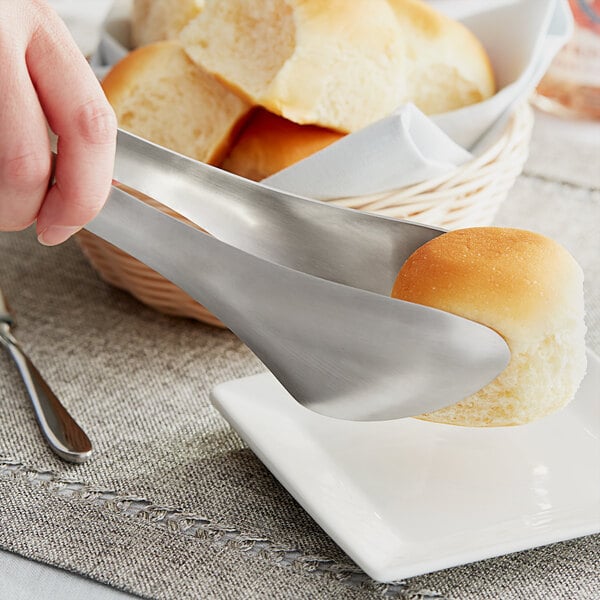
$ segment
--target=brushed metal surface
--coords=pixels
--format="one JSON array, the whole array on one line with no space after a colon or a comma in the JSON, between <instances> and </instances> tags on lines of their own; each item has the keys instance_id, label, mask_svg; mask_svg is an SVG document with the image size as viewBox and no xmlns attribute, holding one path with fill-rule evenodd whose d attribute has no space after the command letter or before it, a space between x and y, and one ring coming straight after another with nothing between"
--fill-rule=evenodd
<instances>
[{"instance_id":1,"label":"brushed metal surface","mask_svg":"<svg viewBox=\"0 0 600 600\"><path fill-rule=\"evenodd\" d=\"M115 179L173 207L172 197L212 236L168 216L114 187L105 207L87 229L147 264L203 304L245 342L299 403L321 414L352 420L387 420L419 414L452 404L486 385L505 368L511 355L504 340L491 329L445 312L388 297L401 263L420 245L443 232L438 229L371 215L281 193L180 156L120 132Z\"/></svg>"}]
</instances>

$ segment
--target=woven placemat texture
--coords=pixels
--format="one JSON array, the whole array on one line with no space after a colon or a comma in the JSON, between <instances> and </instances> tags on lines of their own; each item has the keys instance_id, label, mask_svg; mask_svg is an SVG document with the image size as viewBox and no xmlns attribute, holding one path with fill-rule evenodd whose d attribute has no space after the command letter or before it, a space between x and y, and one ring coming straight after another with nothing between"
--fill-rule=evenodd
<instances>
[{"instance_id":1,"label":"woven placemat texture","mask_svg":"<svg viewBox=\"0 0 600 600\"><path fill-rule=\"evenodd\" d=\"M262 371L262 365L234 335L193 321L162 316L100 280L73 241L56 248L41 247L31 231L0 234L0 284L16 311L19 325L15 333L59 396L88 432L97 449L93 461L76 467L57 460L44 445L18 377L3 352L0 358L0 547L66 569L144 597L162 599L211 598L453 598L476 599L548 598L591 599L600 597L597 567L600 562L600 537L591 536L443 571L388 585L378 584L368 579L308 516L239 439L208 401L211 388L222 381ZM600 191L587 183L550 181L534 170L520 177L497 218L497 224L532 228L562 241L584 268L589 347L600 353L600 235Z\"/></svg>"}]
</instances>

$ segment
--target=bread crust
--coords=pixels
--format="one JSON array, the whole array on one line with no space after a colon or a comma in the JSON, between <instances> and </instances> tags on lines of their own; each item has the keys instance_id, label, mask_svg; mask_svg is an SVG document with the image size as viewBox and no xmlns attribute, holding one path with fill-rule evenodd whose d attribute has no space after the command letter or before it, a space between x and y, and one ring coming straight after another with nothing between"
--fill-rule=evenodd
<instances>
[{"instance_id":1,"label":"bread crust","mask_svg":"<svg viewBox=\"0 0 600 600\"><path fill-rule=\"evenodd\" d=\"M315 153L341 138L343 134L327 129L309 125L299 125L262 109L256 109L247 122L228 155L220 166L226 170L255 181L260 181Z\"/></svg>"},{"instance_id":2,"label":"bread crust","mask_svg":"<svg viewBox=\"0 0 600 600\"><path fill-rule=\"evenodd\" d=\"M404 264L393 287L392 296L453 312L459 311L472 320L482 322L507 336L520 333L524 328L536 334L545 329L550 321L569 317L561 312L576 301L582 276L581 270L566 249L549 238L540 234L519 229L494 227L480 227L451 231L422 246Z\"/></svg>"}]
</instances>

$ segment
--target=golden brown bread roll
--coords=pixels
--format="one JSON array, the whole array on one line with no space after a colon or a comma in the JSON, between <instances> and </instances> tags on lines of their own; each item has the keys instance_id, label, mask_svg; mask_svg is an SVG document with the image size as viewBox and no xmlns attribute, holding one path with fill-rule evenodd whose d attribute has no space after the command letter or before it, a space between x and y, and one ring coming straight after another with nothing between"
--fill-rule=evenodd
<instances>
[{"instance_id":1,"label":"golden brown bread roll","mask_svg":"<svg viewBox=\"0 0 600 600\"><path fill-rule=\"evenodd\" d=\"M494 91L494 81L488 58L481 44L465 27L434 11L423 2L411 0L205 0L203 10L181 31L180 38L191 58L236 90L250 101L297 123L318 125L344 132L353 132L389 114L400 105L411 101L427 113L451 110L489 97Z\"/></svg>"},{"instance_id":2,"label":"golden brown bread roll","mask_svg":"<svg viewBox=\"0 0 600 600\"><path fill-rule=\"evenodd\" d=\"M571 255L560 245L547 237L528 231L506 228L482 227L454 231L441 235L416 250L401 268L392 291L393 297L447 311L488 326L504 337L511 351L511 360L507 368L493 381L478 392L453 405L419 417L427 420L466 426L498 426L524 424L565 406L573 398L586 371L585 335L582 270Z\"/></svg>"},{"instance_id":3,"label":"golden brown bread roll","mask_svg":"<svg viewBox=\"0 0 600 600\"><path fill-rule=\"evenodd\" d=\"M164 41L141 47L130 53L114 66L102 82L103 89L116 114L120 127L153 142L195 159L212 164L218 164L228 152L244 120L250 114L251 106L190 60L178 41Z\"/></svg>"},{"instance_id":4,"label":"golden brown bread roll","mask_svg":"<svg viewBox=\"0 0 600 600\"><path fill-rule=\"evenodd\" d=\"M249 119L225 160L220 164L221 168L252 180L259 181L287 167L320 150L341 138L343 134L328 129L307 125L299 125L262 109L257 109Z\"/></svg>"}]
</instances>

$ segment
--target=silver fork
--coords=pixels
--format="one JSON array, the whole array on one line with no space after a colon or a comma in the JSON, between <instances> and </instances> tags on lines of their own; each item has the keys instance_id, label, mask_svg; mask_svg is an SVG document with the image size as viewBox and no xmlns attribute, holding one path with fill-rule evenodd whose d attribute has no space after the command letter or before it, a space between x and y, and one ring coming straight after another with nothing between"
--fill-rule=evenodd
<instances>
[{"instance_id":1,"label":"silver fork","mask_svg":"<svg viewBox=\"0 0 600 600\"><path fill-rule=\"evenodd\" d=\"M166 215L113 186L109 201L87 229L150 266L180 287L216 315L251 348L298 402L321 414L352 420L382 420L411 416L449 405L482 388L505 368L511 355L504 340L489 328L448 313L390 298L390 289L403 262L420 245L441 234L443 230L334 206L274 190L187 158L121 131L118 138L115 179L165 204L204 228L210 235Z\"/></svg>"},{"instance_id":2,"label":"silver fork","mask_svg":"<svg viewBox=\"0 0 600 600\"><path fill-rule=\"evenodd\" d=\"M70 462L81 463L87 460L92 452L92 446L88 437L60 402L47 383L33 364L11 332L11 325L15 324L7 303L0 289L0 344L7 349L18 369L32 404L37 422L44 437L52 450L63 459Z\"/></svg>"}]
</instances>

